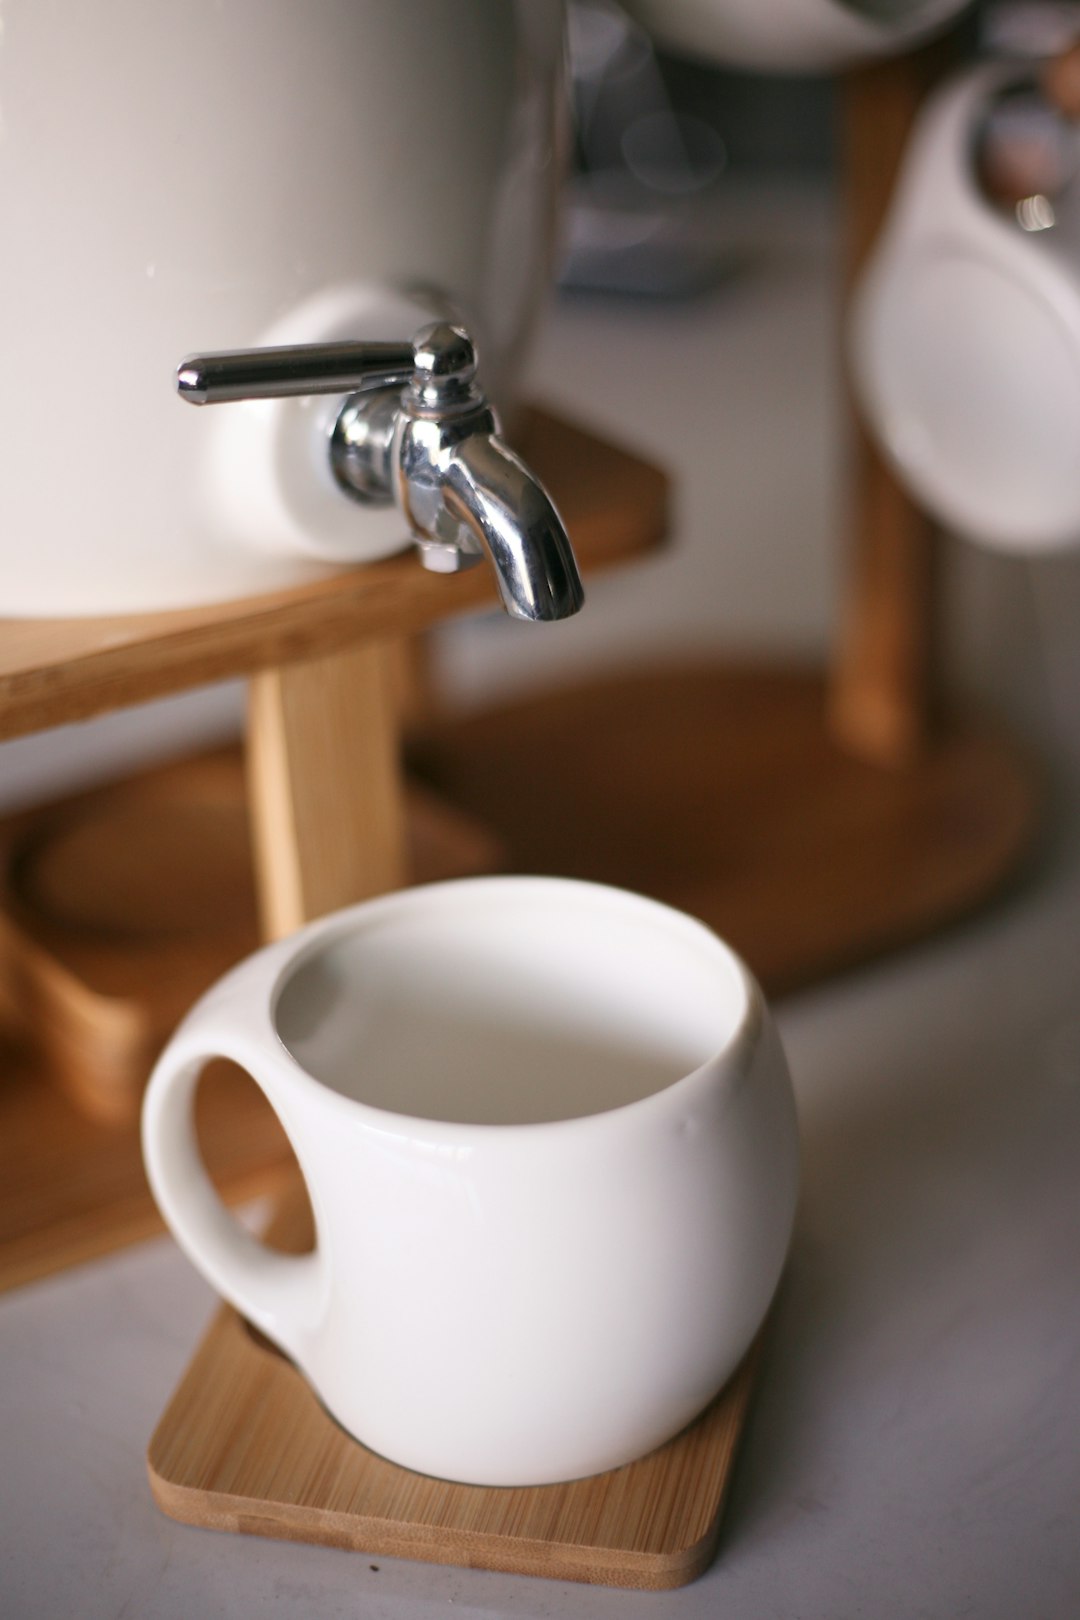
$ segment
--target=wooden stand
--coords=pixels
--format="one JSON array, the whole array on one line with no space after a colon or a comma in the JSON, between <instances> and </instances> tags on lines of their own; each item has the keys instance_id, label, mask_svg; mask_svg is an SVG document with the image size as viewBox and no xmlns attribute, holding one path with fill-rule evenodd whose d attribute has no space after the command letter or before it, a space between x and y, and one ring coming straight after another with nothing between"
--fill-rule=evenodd
<instances>
[{"instance_id":1,"label":"wooden stand","mask_svg":"<svg viewBox=\"0 0 1080 1620\"><path fill-rule=\"evenodd\" d=\"M605 678L465 722L425 723L414 756L432 787L469 818L465 865L444 846L424 875L494 864L605 879L658 895L699 914L737 944L771 991L792 987L928 932L993 893L1017 866L1037 821L1038 790L1031 764L995 731L938 714L932 660L937 537L861 435L854 445L851 566L832 672L718 666ZM260 600L159 616L0 626L0 736L14 735L231 675L251 676L248 798L262 935L272 937L327 909L397 885L415 871L398 749L399 711L394 693L404 639L448 615L494 601L485 570L437 579L402 557ZM141 1081L150 1053L185 1004L256 936L251 905L236 929L215 918L208 949L189 975L152 968L149 979L178 992L172 1005L149 989L135 1008L104 981L100 949L92 973L69 927L65 942L23 890L13 896L0 944L11 1002L50 1028L54 1049L85 1053L106 1012L130 1051L143 1039L132 1067ZM657 544L666 526L666 482L657 470L550 417L533 413L526 452L555 493L586 567L622 561ZM34 1109L50 1114L49 1176L66 1187L85 1186L86 1122L64 1135L53 1100L14 1080L0 1094L0 1284L89 1252L85 1235L72 1246L76 1206L48 1238ZM847 87L851 274L862 261L882 218L907 131L941 57L936 51L854 74ZM115 1155L99 1140L92 1152L114 1162L113 1218L102 1216L103 1177L93 1176L86 1227L101 1246L145 1231L152 1220L132 1137L115 1136ZM248 858L234 819L216 823L247 883ZM251 1165L237 1170L237 1184L251 1191ZM483 852L489 829L502 853ZM135 947L148 964L145 933Z\"/></svg>"},{"instance_id":2,"label":"wooden stand","mask_svg":"<svg viewBox=\"0 0 1080 1620\"><path fill-rule=\"evenodd\" d=\"M0 626L0 738L16 736L226 677L251 677L247 794L263 937L274 937L323 912L398 886L406 880L409 837L400 751L398 681L402 639L452 614L496 604L494 585L486 568L451 577L428 575L407 555L269 597L180 612L73 621L9 621ZM22 843L13 905L0 933L0 962L8 1009L49 1028L54 1056L80 1050L96 1028L108 1050L134 1050L144 1036L146 1061L184 1005L254 940L243 830L223 809L222 765L196 765L204 841L181 831L172 844L186 853L185 879L168 881L169 839L149 870L136 874L137 839L124 833L147 822L147 802L162 785L114 799L121 833L113 870L131 854L133 888L126 899L105 883L101 849L70 866L62 890L68 916L48 912L50 860L64 861L64 841ZM26 1056L11 1053L0 1089L0 1288L159 1229L143 1176L130 1098L99 1098L98 1115L128 1115L128 1124L111 1129L87 1120L39 1080ZM661 471L538 410L523 434L525 452L558 501L586 572L651 550L666 532L667 482ZM234 1076L207 1086L208 1156L226 1197L244 1197L276 1181L288 1154L253 1085ZM171 931L172 964L192 950L187 976L165 973L152 947L156 891L185 913L195 892L203 896L209 928ZM454 871L462 842L442 818L432 835L429 815L427 877ZM79 917L71 879L74 870L90 914ZM77 820L66 853L80 848Z\"/></svg>"},{"instance_id":3,"label":"wooden stand","mask_svg":"<svg viewBox=\"0 0 1080 1620\"><path fill-rule=\"evenodd\" d=\"M270 829L278 836L263 861L277 861L276 883L262 886L268 918L260 929L248 781L240 748L226 748L150 770L0 823L0 869L4 882L0 937L6 944L6 1024L43 1063L47 1075L90 1120L133 1125L153 1061L180 1018L210 983L259 945L261 938L288 925L284 901L313 905L312 885L317 878L328 884L336 858L355 887L363 854L346 845L339 855L319 827L310 836L323 861L303 887L287 826ZM503 848L483 824L454 811L410 782L402 811L402 880L421 882L474 875L506 864ZM387 840L399 832L376 803L377 827ZM289 804L286 785L255 803Z\"/></svg>"},{"instance_id":4,"label":"wooden stand","mask_svg":"<svg viewBox=\"0 0 1080 1620\"><path fill-rule=\"evenodd\" d=\"M849 499L847 560L827 706L829 724L838 744L869 762L891 769L908 767L926 749L942 717L936 709L935 667L940 551L937 528L901 486L851 408L848 480ZM907 145L922 100L954 60L956 39L948 37L919 52L851 72L843 85L841 142L845 194L843 258L845 289L850 294L869 258L886 217Z\"/></svg>"}]
</instances>

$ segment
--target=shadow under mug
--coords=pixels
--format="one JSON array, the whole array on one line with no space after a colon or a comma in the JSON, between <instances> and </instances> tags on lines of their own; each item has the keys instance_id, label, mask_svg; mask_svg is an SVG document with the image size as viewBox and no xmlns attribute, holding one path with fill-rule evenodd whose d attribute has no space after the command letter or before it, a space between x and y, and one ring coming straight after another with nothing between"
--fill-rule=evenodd
<instances>
[{"instance_id":1,"label":"shadow under mug","mask_svg":"<svg viewBox=\"0 0 1080 1620\"><path fill-rule=\"evenodd\" d=\"M660 904L611 888L560 879L492 877L402 891L332 915L245 960L205 995L182 1023L155 1068L144 1103L143 1146L151 1188L179 1244L218 1291L293 1359L341 1425L374 1451L417 1471L477 1485L537 1485L581 1477L630 1462L671 1438L707 1406L745 1354L775 1291L791 1235L797 1184L796 1116L787 1065L759 988L734 954L703 925ZM314 1252L298 1257L275 1254L247 1233L219 1202L197 1151L191 1107L200 1070L215 1056L229 1057L251 1073L280 1117L306 1180L317 1226Z\"/></svg>"}]
</instances>

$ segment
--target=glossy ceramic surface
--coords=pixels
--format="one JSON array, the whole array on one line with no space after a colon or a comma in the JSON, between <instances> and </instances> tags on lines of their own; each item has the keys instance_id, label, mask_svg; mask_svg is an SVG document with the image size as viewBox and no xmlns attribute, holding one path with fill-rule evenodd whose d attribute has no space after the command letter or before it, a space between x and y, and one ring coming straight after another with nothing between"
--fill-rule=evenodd
<instances>
[{"instance_id":1,"label":"glossy ceramic surface","mask_svg":"<svg viewBox=\"0 0 1080 1620\"><path fill-rule=\"evenodd\" d=\"M1057 224L1045 229L1024 229L1017 212L994 205L977 183L974 159L980 122L993 94L1030 69L996 65L971 71L944 87L927 106L911 142L888 223L856 294L849 334L853 381L865 415L904 482L925 507L949 528L977 542L1017 554L1053 550L1080 544L1080 457L1075 446L1080 416L1080 187L1074 179L1065 197L1056 200Z\"/></svg>"},{"instance_id":2,"label":"glossy ceramic surface","mask_svg":"<svg viewBox=\"0 0 1080 1620\"><path fill-rule=\"evenodd\" d=\"M159 1062L145 1099L144 1150L152 1189L180 1244L215 1286L298 1363L338 1421L378 1453L423 1472L479 1484L538 1484L588 1475L637 1458L678 1432L722 1387L759 1327L780 1275L791 1231L798 1171L794 1102L782 1050L759 990L740 962L700 923L622 891L554 879L479 879L402 892L332 916L247 960L196 1005ZM213 1194L194 1144L190 1108L198 1074L211 1055L228 1055L251 1071L283 1121L306 1177L316 1217L317 1249L305 1258L274 1256L242 1231Z\"/></svg>"},{"instance_id":3,"label":"glossy ceramic surface","mask_svg":"<svg viewBox=\"0 0 1080 1620\"><path fill-rule=\"evenodd\" d=\"M170 607L258 592L400 548L406 538L399 515L361 510L334 485L326 457L324 407L306 402L260 403L203 416L183 409L172 390L176 364L191 351L348 338L408 338L450 302L478 338L485 386L502 405L550 275L562 61L562 0L399 0L187 0L180 6L113 0L82 6L12 0L4 6L0 66L0 354L0 444L0 614L67 615Z\"/></svg>"}]
</instances>

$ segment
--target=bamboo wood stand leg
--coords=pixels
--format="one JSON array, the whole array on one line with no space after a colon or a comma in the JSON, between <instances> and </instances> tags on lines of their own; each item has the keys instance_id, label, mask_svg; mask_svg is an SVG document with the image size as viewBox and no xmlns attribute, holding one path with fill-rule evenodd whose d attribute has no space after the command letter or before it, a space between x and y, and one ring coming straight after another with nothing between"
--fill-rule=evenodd
<instances>
[{"instance_id":1,"label":"bamboo wood stand leg","mask_svg":"<svg viewBox=\"0 0 1080 1620\"><path fill-rule=\"evenodd\" d=\"M828 699L828 722L836 743L871 764L901 768L926 748L933 731L939 536L934 525L900 486L852 412L853 431L848 478L851 538ZM845 286L849 295L883 225L903 156L921 101L952 60L956 39L948 39L930 48L850 73L843 86L841 147L844 165L845 213Z\"/></svg>"},{"instance_id":2,"label":"bamboo wood stand leg","mask_svg":"<svg viewBox=\"0 0 1080 1620\"><path fill-rule=\"evenodd\" d=\"M250 684L248 735L249 804L263 937L274 940L328 911L401 886L406 880L404 791L399 754L398 711L393 643L371 643L254 675Z\"/></svg>"},{"instance_id":3,"label":"bamboo wood stand leg","mask_svg":"<svg viewBox=\"0 0 1080 1620\"><path fill-rule=\"evenodd\" d=\"M828 723L836 743L871 764L901 768L925 750L933 730L939 547L936 529L900 487L861 428L857 430L850 480L855 532L828 696Z\"/></svg>"}]
</instances>

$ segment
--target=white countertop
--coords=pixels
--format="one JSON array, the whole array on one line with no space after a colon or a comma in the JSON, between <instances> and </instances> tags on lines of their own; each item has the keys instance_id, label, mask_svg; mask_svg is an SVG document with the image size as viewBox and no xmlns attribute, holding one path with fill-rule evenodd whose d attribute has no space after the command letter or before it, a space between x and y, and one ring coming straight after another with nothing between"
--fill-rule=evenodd
<instances>
[{"instance_id":1,"label":"white countertop","mask_svg":"<svg viewBox=\"0 0 1080 1620\"><path fill-rule=\"evenodd\" d=\"M191 1530L162 1517L151 1500L143 1460L147 1440L214 1306L208 1290L168 1241L157 1241L0 1298L0 1615L16 1620L338 1616L411 1620L429 1616L616 1616L945 1620L1062 1620L1080 1611L1080 944L1080 785L1067 794L1038 863L1009 899L926 945L779 1005L802 1118L805 1182L795 1240L714 1566L694 1585L669 1594L643 1595L387 1560L323 1549ZM692 636L708 628L700 581L716 525L716 639L813 643L830 597L828 473L820 465L835 436L815 416L823 385L805 379L828 355L826 260L814 248L802 261L781 257L768 277L728 299L656 313L579 302L558 313L537 363L544 391L643 444L649 405L618 358L638 331L637 367L667 402L657 448L680 472L680 550L596 589L595 642L579 638L567 661L615 648L666 606L669 632L692 601ZM718 346L717 426L685 421L676 443L677 380L700 342L703 322ZM492 623L481 642L450 649L459 683L478 692L508 663L506 626ZM1075 661L1052 690L1062 771L1080 777L1080 702L1065 704ZM793 446L785 482L749 456L764 431ZM788 560L767 550L767 536L796 535Z\"/></svg>"},{"instance_id":2,"label":"white countertop","mask_svg":"<svg viewBox=\"0 0 1080 1620\"><path fill-rule=\"evenodd\" d=\"M696 1584L670 1594L640 1595L380 1559L377 1573L357 1554L192 1530L162 1517L150 1498L142 1461L147 1440L213 1306L211 1295L168 1241L158 1241L0 1299L0 1611L16 1620L139 1617L350 1615L404 1619L446 1612L482 1616L718 1615L834 1620L857 1616L1062 1620L1080 1605L1080 1270L1080 840L1073 825L1014 897L932 944L781 1005L781 1025L796 1079L803 1133L805 1182L797 1232L715 1564Z\"/></svg>"}]
</instances>

